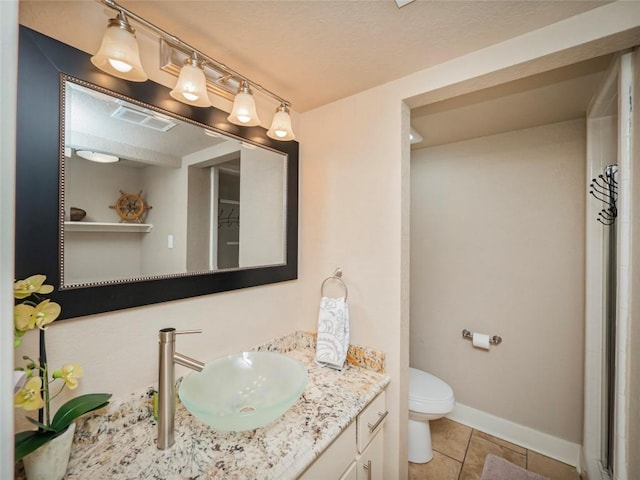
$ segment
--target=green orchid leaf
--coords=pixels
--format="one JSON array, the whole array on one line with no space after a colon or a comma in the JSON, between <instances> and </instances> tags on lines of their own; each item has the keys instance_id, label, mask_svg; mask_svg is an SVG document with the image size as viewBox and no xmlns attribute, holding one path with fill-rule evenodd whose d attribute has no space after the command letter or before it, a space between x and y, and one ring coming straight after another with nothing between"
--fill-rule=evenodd
<instances>
[{"instance_id":1,"label":"green orchid leaf","mask_svg":"<svg viewBox=\"0 0 640 480\"><path fill-rule=\"evenodd\" d=\"M30 422L38 427L42 430L48 431L51 432L56 432L54 429L40 422L39 422L33 418L27 416L26 419Z\"/></svg>"},{"instance_id":2,"label":"green orchid leaf","mask_svg":"<svg viewBox=\"0 0 640 480\"><path fill-rule=\"evenodd\" d=\"M16 462L39 448L57 436L55 432L26 431L15 434L15 452L14 457Z\"/></svg>"},{"instance_id":3,"label":"green orchid leaf","mask_svg":"<svg viewBox=\"0 0 640 480\"><path fill-rule=\"evenodd\" d=\"M67 402L59 408L54 417L51 426L56 432L60 432L72 423L76 419L82 415L106 406L109 402L112 394L99 393L97 394L87 394L79 396Z\"/></svg>"}]
</instances>

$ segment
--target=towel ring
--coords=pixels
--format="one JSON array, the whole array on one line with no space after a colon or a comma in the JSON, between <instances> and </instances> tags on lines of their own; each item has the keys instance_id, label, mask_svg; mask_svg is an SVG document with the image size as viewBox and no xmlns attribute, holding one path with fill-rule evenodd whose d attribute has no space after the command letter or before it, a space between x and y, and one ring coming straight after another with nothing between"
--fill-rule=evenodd
<instances>
[{"instance_id":1,"label":"towel ring","mask_svg":"<svg viewBox=\"0 0 640 480\"><path fill-rule=\"evenodd\" d=\"M342 279L342 272L340 268L337 268L333 274L333 275L328 277L322 282L321 287L321 296L324 297L324 288L326 283L330 280L335 280L339 282L342 286L344 289L345 293L344 297L346 302L348 294L348 289L346 285Z\"/></svg>"}]
</instances>

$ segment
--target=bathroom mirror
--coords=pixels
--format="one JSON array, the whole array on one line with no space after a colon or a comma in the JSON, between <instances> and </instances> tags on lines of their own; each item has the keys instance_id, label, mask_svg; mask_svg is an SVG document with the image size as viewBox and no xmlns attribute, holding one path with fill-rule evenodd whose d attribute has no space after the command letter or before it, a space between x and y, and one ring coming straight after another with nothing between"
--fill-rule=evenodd
<instances>
[{"instance_id":1,"label":"bathroom mirror","mask_svg":"<svg viewBox=\"0 0 640 480\"><path fill-rule=\"evenodd\" d=\"M285 264L286 190L286 154L227 136L177 117L168 115L91 85L79 83L72 78L63 75L63 156L61 160L61 203L64 219L60 227L62 251L61 288L74 288L85 285L134 281L138 279L232 269L281 265Z\"/></svg>"},{"instance_id":2,"label":"bathroom mirror","mask_svg":"<svg viewBox=\"0 0 640 480\"><path fill-rule=\"evenodd\" d=\"M239 127L226 121L227 113L213 108L202 109L178 103L168 95L169 89L153 82L135 83L114 78L94 69L87 54L24 27L20 27L17 153L16 246L16 279L42 272L56 289L51 298L63 304L61 319L288 280L297 278L298 143L272 141L261 127ZM111 163L97 163L96 155L118 161Z\"/></svg>"}]
</instances>

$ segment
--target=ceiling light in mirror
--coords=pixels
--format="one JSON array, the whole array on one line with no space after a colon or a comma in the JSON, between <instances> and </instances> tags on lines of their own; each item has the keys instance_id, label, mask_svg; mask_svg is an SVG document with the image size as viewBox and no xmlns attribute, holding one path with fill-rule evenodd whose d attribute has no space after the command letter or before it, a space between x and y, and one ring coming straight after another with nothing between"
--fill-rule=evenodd
<instances>
[{"instance_id":1,"label":"ceiling light in mirror","mask_svg":"<svg viewBox=\"0 0 640 480\"><path fill-rule=\"evenodd\" d=\"M94 151L84 150L75 150L76 155L87 160L99 163L115 163L121 160L117 156Z\"/></svg>"}]
</instances>

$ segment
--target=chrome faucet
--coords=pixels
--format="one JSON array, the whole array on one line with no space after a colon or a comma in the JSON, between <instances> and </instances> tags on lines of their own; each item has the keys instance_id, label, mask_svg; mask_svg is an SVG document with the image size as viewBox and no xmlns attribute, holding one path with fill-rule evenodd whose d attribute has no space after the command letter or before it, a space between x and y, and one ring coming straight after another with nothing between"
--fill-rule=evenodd
<instances>
[{"instance_id":1,"label":"chrome faucet","mask_svg":"<svg viewBox=\"0 0 640 480\"><path fill-rule=\"evenodd\" d=\"M158 397L158 414L157 425L158 429L157 448L163 450L170 448L174 444L175 398L175 362L196 371L202 371L205 365L199 361L175 351L175 345L176 335L181 334L202 333L202 330L191 330L177 331L173 328L164 328L159 331L159 374Z\"/></svg>"}]
</instances>

